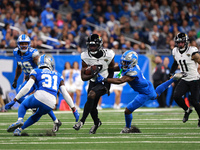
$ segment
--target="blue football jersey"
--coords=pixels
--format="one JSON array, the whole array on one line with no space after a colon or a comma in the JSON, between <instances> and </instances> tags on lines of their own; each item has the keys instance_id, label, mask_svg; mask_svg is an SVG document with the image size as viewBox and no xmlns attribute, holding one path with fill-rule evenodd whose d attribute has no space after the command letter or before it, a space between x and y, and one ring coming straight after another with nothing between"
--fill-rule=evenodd
<instances>
[{"instance_id":1,"label":"blue football jersey","mask_svg":"<svg viewBox=\"0 0 200 150\"><path fill-rule=\"evenodd\" d=\"M129 69L126 71L122 71L122 76L126 75L131 77L135 77L135 79L129 82L128 83L133 90L141 94L149 94L153 91L149 90L152 88L149 88L149 84L151 84L150 81L149 81L145 78L138 65L137 65L133 68Z\"/></svg>"},{"instance_id":2,"label":"blue football jersey","mask_svg":"<svg viewBox=\"0 0 200 150\"><path fill-rule=\"evenodd\" d=\"M29 48L27 52L22 56L19 54L20 49L19 51L19 48L15 48L13 51L13 54L18 64L22 69L24 71L25 75L29 75L32 70L36 68L37 68L37 64L34 63L33 58L37 56L38 54L39 56L39 54L38 50L33 48Z\"/></svg>"},{"instance_id":3,"label":"blue football jersey","mask_svg":"<svg viewBox=\"0 0 200 150\"><path fill-rule=\"evenodd\" d=\"M43 90L50 93L56 97L57 95L58 90L60 85L60 83L63 79L62 75L60 73L53 71L48 70L50 69L35 69L30 73L30 77L31 75L35 76L36 79L35 84L36 84L38 88L37 90Z\"/></svg>"}]
</instances>

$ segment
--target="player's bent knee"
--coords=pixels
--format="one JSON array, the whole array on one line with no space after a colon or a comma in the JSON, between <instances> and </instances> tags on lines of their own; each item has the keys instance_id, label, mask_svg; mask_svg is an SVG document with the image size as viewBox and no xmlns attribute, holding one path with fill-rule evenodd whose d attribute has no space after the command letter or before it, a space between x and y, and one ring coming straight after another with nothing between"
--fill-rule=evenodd
<instances>
[{"instance_id":1,"label":"player's bent knee","mask_svg":"<svg viewBox=\"0 0 200 150\"><path fill-rule=\"evenodd\" d=\"M91 90L88 94L88 98L91 99L95 99L96 93L95 92Z\"/></svg>"},{"instance_id":2,"label":"player's bent knee","mask_svg":"<svg viewBox=\"0 0 200 150\"><path fill-rule=\"evenodd\" d=\"M124 112L126 114L131 114L132 113L127 107Z\"/></svg>"}]
</instances>

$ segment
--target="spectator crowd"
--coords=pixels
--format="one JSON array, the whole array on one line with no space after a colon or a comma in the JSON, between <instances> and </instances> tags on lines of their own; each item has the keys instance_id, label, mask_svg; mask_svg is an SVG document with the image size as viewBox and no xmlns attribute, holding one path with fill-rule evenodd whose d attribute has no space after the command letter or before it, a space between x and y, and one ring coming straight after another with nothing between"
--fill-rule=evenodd
<instances>
[{"instance_id":1,"label":"spectator crowd","mask_svg":"<svg viewBox=\"0 0 200 150\"><path fill-rule=\"evenodd\" d=\"M64 53L80 53L86 49L86 41L89 34L96 33L102 37L104 43L102 47L106 48L113 49L116 54L121 54L127 50L133 50L139 53L144 53L147 49L147 43L154 51L161 51L172 50L175 45L173 38L179 32L187 33L189 37L191 45L199 47L200 45L200 0L134 0L20 0L0 0L0 51L17 47L17 39L20 34L25 33L31 38L31 46L40 49L51 49L60 50ZM126 37L133 39L138 42L129 41Z\"/></svg>"}]
</instances>

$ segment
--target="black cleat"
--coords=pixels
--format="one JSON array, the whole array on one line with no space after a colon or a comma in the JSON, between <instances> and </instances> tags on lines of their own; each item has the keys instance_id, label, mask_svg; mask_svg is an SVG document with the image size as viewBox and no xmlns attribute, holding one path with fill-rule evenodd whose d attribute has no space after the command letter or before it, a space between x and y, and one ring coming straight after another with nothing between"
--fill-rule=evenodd
<instances>
[{"instance_id":1,"label":"black cleat","mask_svg":"<svg viewBox=\"0 0 200 150\"><path fill-rule=\"evenodd\" d=\"M183 123L187 122L190 114L191 114L193 110L190 108L188 108L187 112L186 110L183 118Z\"/></svg>"},{"instance_id":2,"label":"black cleat","mask_svg":"<svg viewBox=\"0 0 200 150\"><path fill-rule=\"evenodd\" d=\"M79 130L83 125L83 122L80 121L73 126L73 127L75 130Z\"/></svg>"},{"instance_id":3,"label":"black cleat","mask_svg":"<svg viewBox=\"0 0 200 150\"><path fill-rule=\"evenodd\" d=\"M59 128L62 124L60 120L58 120L58 123L54 123L54 125L52 131L52 132L56 132L60 129Z\"/></svg>"},{"instance_id":4,"label":"black cleat","mask_svg":"<svg viewBox=\"0 0 200 150\"><path fill-rule=\"evenodd\" d=\"M131 126L131 128L124 127L124 128L120 133L120 134L133 133L141 133L141 131L139 130L140 129L134 126Z\"/></svg>"},{"instance_id":5,"label":"black cleat","mask_svg":"<svg viewBox=\"0 0 200 150\"><path fill-rule=\"evenodd\" d=\"M95 134L97 129L103 124L101 123L103 122L99 121L98 125L93 125L89 132L89 134Z\"/></svg>"}]
</instances>

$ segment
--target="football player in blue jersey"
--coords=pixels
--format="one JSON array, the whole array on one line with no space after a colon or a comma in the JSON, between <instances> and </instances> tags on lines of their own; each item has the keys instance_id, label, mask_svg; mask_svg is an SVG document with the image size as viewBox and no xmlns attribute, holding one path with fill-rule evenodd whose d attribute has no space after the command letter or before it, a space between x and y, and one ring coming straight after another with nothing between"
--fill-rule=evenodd
<instances>
[{"instance_id":1,"label":"football player in blue jersey","mask_svg":"<svg viewBox=\"0 0 200 150\"><path fill-rule=\"evenodd\" d=\"M75 118L77 122L79 118L79 114L75 107L72 99L66 90L63 78L61 74L54 71L54 64L53 60L50 56L44 55L42 55L39 59L39 61L38 68L31 71L29 79L25 85L19 92L14 99L15 102L28 93L31 88L36 84L38 87L35 92L35 93L30 96L23 101L20 106L18 110L18 121L14 123L8 127L7 131L10 132L14 131L13 134L17 136L21 136L21 131L30 126L36 122L41 118L41 116L46 114L50 112L55 107L56 103L56 98L58 90L59 88L61 92L62 93L65 100L71 108ZM24 122L23 121L27 109L29 109L30 108L37 108L37 111Z\"/></svg>"},{"instance_id":2,"label":"football player in blue jersey","mask_svg":"<svg viewBox=\"0 0 200 150\"><path fill-rule=\"evenodd\" d=\"M186 74L184 73L178 73L174 75L171 79L165 82L158 86L155 90L151 82L144 77L138 65L137 66L138 61L138 57L137 53L131 50L124 52L123 54L120 61L120 65L119 66L115 66L114 69L116 71L121 70L122 78L104 78L99 73L96 81L106 83L104 82L116 84L121 84L127 82L134 91L138 92L138 94L127 106L125 110L125 119L126 125L122 131L120 132L123 133L127 133L140 132L137 128L133 127L131 127L132 118L132 112L143 105L147 100L153 100L157 98L161 93L167 89L170 84L179 79L186 76Z\"/></svg>"},{"instance_id":3,"label":"football player in blue jersey","mask_svg":"<svg viewBox=\"0 0 200 150\"><path fill-rule=\"evenodd\" d=\"M16 59L17 63L17 66L14 81L12 85L14 89L15 88L17 87L17 81L22 72L23 71L25 75L25 82L23 82L20 86L18 90L19 91L23 88L29 78L29 75L32 70L38 67L38 65L39 53L37 49L30 47L31 41L29 37L27 35L23 34L19 36L17 42L18 47L14 49L13 54ZM52 130L55 132L57 132L62 124L60 120L58 120L52 110L51 112L50 110L49 114L53 121L54 121L54 125ZM33 92L37 87L35 84L26 95L25 95L16 101L21 104L25 98L25 96L26 96ZM6 110L10 109L15 103L16 102L12 100L12 101L6 104L5 107Z\"/></svg>"}]
</instances>

